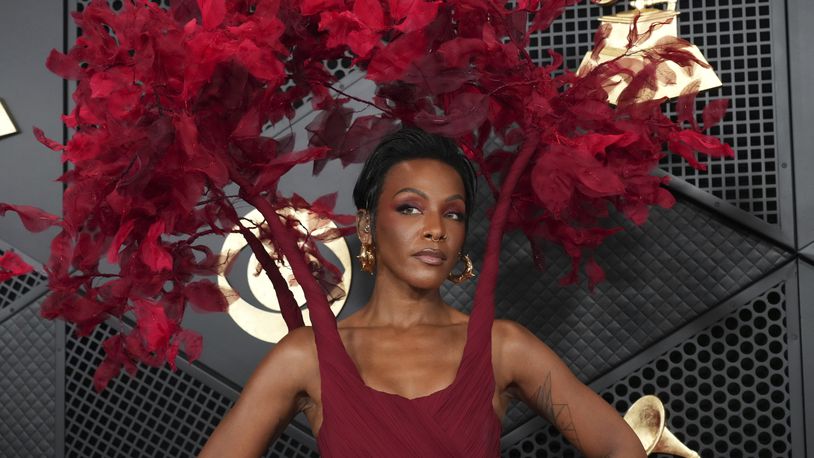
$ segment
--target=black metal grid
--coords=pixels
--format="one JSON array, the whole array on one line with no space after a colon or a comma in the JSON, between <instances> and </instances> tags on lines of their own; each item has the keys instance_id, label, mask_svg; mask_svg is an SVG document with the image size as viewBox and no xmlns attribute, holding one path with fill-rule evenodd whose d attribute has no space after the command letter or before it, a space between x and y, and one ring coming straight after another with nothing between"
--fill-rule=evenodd
<instances>
[{"instance_id":1,"label":"black metal grid","mask_svg":"<svg viewBox=\"0 0 814 458\"><path fill-rule=\"evenodd\" d=\"M620 412L625 412L636 399L649 394L657 395L665 405L668 420L666 424L676 437L705 458L725 456L734 458L753 457L777 458L791 456L791 433L788 340L785 283L779 283L742 307L603 390L602 397ZM503 452L505 457L575 457L577 453L552 426L545 426Z\"/></svg>"},{"instance_id":2,"label":"black metal grid","mask_svg":"<svg viewBox=\"0 0 814 458\"><path fill-rule=\"evenodd\" d=\"M133 378L123 374L112 380L107 389L97 394L93 388L93 373L103 359L102 341L114 333L114 328L104 323L89 337L76 337L71 329L66 341L65 398L65 457L164 457L195 456L233 403L229 398L181 370L174 372L167 367L155 368L141 368L138 377ZM291 434L284 433L271 447L266 456L306 457L311 458L318 456L310 447L293 438Z\"/></svg>"}]
</instances>

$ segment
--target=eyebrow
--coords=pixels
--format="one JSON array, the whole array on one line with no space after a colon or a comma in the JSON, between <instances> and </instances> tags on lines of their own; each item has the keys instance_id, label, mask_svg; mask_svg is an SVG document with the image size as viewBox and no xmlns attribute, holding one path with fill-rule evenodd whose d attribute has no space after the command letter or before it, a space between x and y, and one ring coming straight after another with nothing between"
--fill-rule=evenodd
<instances>
[{"instance_id":1,"label":"eyebrow","mask_svg":"<svg viewBox=\"0 0 814 458\"><path fill-rule=\"evenodd\" d=\"M393 197L401 193L409 192L414 193L420 196L425 199L429 199L428 195L422 191L411 187L405 187L394 193ZM465 201L465 198L459 194L455 194L445 199L446 203L447 202L455 200L460 200Z\"/></svg>"}]
</instances>

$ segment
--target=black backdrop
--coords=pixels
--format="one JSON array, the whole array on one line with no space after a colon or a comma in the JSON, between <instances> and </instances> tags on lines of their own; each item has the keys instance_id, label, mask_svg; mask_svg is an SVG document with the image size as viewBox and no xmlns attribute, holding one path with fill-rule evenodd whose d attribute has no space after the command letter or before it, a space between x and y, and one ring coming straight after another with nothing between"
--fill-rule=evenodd
<instances>
[{"instance_id":1,"label":"black backdrop","mask_svg":"<svg viewBox=\"0 0 814 458\"><path fill-rule=\"evenodd\" d=\"M592 295L585 286L561 288L555 282L569 268L569 261L558 249L547 250L547 271L534 270L524 238L511 234L504 242L497 316L522 322L555 349L579 376L622 413L642 394L658 394L668 410L668 428L704 457L806 457L806 438L813 440L814 419L814 333L814 197L813 90L806 85L812 72L814 4L806 0L680 0L680 34L699 46L725 84L699 99L730 97L731 111L716 132L735 148L736 159L709 162L709 173L697 173L676 159L664 160L662 171L671 174L678 203L672 211L655 210L647 224L610 238L597 254L609 277ZM226 318L191 318L190 325L202 331L209 345L200 363L179 362L180 370L143 369L137 378L119 377L100 395L92 390L91 376L102 356L101 341L113 331L114 323L105 324L89 338L72 337L70 327L40 320L37 311L45 290L43 275L36 273L0 284L0 456L183 456L195 454L235 399L249 371L269 345L246 336ZM510 408L504 424L503 456L575 456L575 452L550 427L521 404ZM601 9L586 2L570 9L549 31L534 38L530 55L544 63L548 56L539 50L552 47L562 52L573 69L590 46ZM268 456L317 456L308 425L299 416L269 451ZM471 302L474 283L444 290L449 302L465 310ZM483 246L486 226L472 226L472 246ZM0 252L16 247L14 234L0 233ZM363 296L370 282L355 280L350 297ZM232 351L246 355L239 364L217 356ZM66 2L63 13L84 7L85 1ZM346 174L335 172L343 192L348 189ZM66 21L66 40L77 33ZM474 221L485 221L481 207ZM348 72L341 61L335 71ZM346 76L348 87L358 75ZM220 344L235 337L237 345Z\"/></svg>"}]
</instances>

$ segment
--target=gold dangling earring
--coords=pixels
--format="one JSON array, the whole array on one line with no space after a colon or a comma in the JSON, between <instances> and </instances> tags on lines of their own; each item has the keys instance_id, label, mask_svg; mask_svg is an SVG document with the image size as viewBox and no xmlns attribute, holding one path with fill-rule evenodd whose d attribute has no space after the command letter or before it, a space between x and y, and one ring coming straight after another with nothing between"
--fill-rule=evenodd
<instances>
[{"instance_id":1,"label":"gold dangling earring","mask_svg":"<svg viewBox=\"0 0 814 458\"><path fill-rule=\"evenodd\" d=\"M459 252L459 257L465 264L465 270L459 274L455 274L451 272L448 275L448 279L455 284L459 284L464 282L474 277L475 276L473 264L471 260L468 255L461 255Z\"/></svg>"},{"instance_id":2,"label":"gold dangling earring","mask_svg":"<svg viewBox=\"0 0 814 458\"><path fill-rule=\"evenodd\" d=\"M363 243L361 247L360 253L357 257L360 263L362 270L372 275L374 271L375 261L375 250L372 244L367 244Z\"/></svg>"},{"instance_id":3,"label":"gold dangling earring","mask_svg":"<svg viewBox=\"0 0 814 458\"><path fill-rule=\"evenodd\" d=\"M356 258L359 260L360 264L362 270L372 275L374 271L375 261L375 249L372 243L365 243L363 242L361 246L360 253ZM364 227L363 231L366 233L370 233L370 226L369 224Z\"/></svg>"}]
</instances>

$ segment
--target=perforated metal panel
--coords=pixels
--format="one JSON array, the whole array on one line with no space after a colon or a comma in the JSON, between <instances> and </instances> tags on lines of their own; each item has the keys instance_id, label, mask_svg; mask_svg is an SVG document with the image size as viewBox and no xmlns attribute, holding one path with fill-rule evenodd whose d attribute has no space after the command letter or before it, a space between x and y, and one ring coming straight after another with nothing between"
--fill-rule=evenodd
<instances>
[{"instance_id":1,"label":"perforated metal panel","mask_svg":"<svg viewBox=\"0 0 814 458\"><path fill-rule=\"evenodd\" d=\"M114 457L195 456L232 404L231 399L181 370L173 372L168 368L143 368L136 379L123 375L114 379L106 390L98 394L94 391L92 382L93 374L103 357L102 341L113 334L113 328L103 323L90 337L80 338L70 335L66 342L65 405L65 457L86 457L95 456ZM307 457L317 456L310 446L294 438L289 430L272 445L266 456Z\"/></svg>"},{"instance_id":2,"label":"perforated metal panel","mask_svg":"<svg viewBox=\"0 0 814 458\"><path fill-rule=\"evenodd\" d=\"M697 105L700 110L710 98L730 98L730 110L720 125L709 132L734 147L736 159L707 159L703 161L709 168L707 172L699 172L688 166L682 158L671 155L662 162L662 168L674 176L771 224L779 224L778 202L779 196L778 184L779 153L789 157L789 151L778 151L776 120L787 113L788 107L777 105L776 91L783 90L785 83L776 79L775 68L777 56L773 53L772 41L782 37L774 36L772 24L773 3L775 10L785 2L765 0L678 0L678 10L682 12L678 20L680 37L688 40L698 46L724 83L724 87L699 94ZM564 15L552 24L549 30L531 36L530 56L542 64L549 60L546 50L550 48L563 54L566 67L575 71L584 56L592 47L599 16L625 10L628 2L620 2L612 8L602 8L586 1L566 9Z\"/></svg>"},{"instance_id":3,"label":"perforated metal panel","mask_svg":"<svg viewBox=\"0 0 814 458\"><path fill-rule=\"evenodd\" d=\"M625 412L636 399L648 394L655 394L664 402L667 413L667 426L677 438L705 458L720 457L791 457L791 435L788 345L788 331L786 325L786 286L781 282L711 326L625 377L602 392L602 396L620 412ZM553 427L547 426L504 452L505 457L573 457L578 455Z\"/></svg>"},{"instance_id":4,"label":"perforated metal panel","mask_svg":"<svg viewBox=\"0 0 814 458\"><path fill-rule=\"evenodd\" d=\"M0 323L0 457L54 456L56 425L55 413L56 389L55 324L41 319L39 315L39 303L29 305Z\"/></svg>"}]
</instances>

